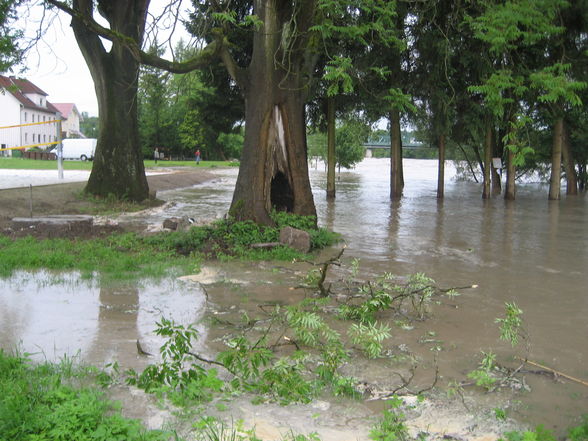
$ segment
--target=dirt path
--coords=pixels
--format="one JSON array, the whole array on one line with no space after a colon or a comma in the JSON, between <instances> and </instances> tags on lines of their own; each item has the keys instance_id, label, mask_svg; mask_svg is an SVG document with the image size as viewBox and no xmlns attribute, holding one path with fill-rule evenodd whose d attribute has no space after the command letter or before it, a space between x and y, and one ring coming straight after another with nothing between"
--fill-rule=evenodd
<instances>
[{"instance_id":1,"label":"dirt path","mask_svg":"<svg viewBox=\"0 0 588 441\"><path fill-rule=\"evenodd\" d=\"M95 211L96 205L93 201L81 197L85 182L39 186L32 187L32 191L28 188L17 188L0 190L0 229L5 229L11 225L11 220L16 217L29 217L31 213L31 192L32 194L32 213L34 217L65 214L90 214ZM156 192L177 188L189 187L214 178L214 174L203 169L196 170L170 169L168 173L148 176L149 189Z\"/></svg>"}]
</instances>

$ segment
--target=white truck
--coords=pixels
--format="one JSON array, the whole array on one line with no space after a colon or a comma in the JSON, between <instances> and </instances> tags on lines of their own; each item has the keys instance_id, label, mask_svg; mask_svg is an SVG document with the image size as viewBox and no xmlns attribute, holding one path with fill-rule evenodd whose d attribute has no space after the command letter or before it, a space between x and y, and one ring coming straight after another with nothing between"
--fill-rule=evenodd
<instances>
[{"instance_id":1,"label":"white truck","mask_svg":"<svg viewBox=\"0 0 588 441\"><path fill-rule=\"evenodd\" d=\"M92 160L94 156L97 140L92 138L82 138L78 139L63 139L62 143L63 147L63 159L73 159L85 161L88 160Z\"/></svg>"}]
</instances>

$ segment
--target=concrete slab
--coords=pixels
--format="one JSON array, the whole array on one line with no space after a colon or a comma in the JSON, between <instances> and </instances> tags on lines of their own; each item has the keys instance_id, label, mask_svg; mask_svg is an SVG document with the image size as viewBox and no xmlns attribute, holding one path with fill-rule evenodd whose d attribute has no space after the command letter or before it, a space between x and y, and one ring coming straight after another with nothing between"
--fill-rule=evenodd
<instances>
[{"instance_id":1,"label":"concrete slab","mask_svg":"<svg viewBox=\"0 0 588 441\"><path fill-rule=\"evenodd\" d=\"M13 230L20 231L27 230L25 231L35 230L41 233L47 237L58 237L67 236L71 234L82 234L90 232L93 228L93 216L85 215L55 215L32 218L12 218L12 226Z\"/></svg>"},{"instance_id":2,"label":"concrete slab","mask_svg":"<svg viewBox=\"0 0 588 441\"><path fill-rule=\"evenodd\" d=\"M55 225L83 225L92 226L93 222L93 216L87 215L53 215L49 216L29 218L24 218L20 217L14 218L12 220L14 226L25 227L42 224Z\"/></svg>"}]
</instances>

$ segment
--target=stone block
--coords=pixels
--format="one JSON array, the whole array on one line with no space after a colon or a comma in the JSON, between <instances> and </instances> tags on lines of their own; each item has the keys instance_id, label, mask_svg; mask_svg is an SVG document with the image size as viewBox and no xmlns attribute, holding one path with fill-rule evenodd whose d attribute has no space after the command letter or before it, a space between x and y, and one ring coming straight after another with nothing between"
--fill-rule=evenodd
<instances>
[{"instance_id":1,"label":"stone block","mask_svg":"<svg viewBox=\"0 0 588 441\"><path fill-rule=\"evenodd\" d=\"M280 232L280 243L287 245L294 249L303 253L309 253L311 245L310 240L310 235L305 231L293 228L288 226L281 229Z\"/></svg>"}]
</instances>

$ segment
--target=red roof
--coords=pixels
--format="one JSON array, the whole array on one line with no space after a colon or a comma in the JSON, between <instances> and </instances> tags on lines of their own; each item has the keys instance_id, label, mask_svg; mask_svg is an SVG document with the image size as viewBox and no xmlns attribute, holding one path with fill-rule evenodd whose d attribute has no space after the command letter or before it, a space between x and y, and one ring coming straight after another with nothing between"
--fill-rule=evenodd
<instances>
[{"instance_id":1,"label":"red roof","mask_svg":"<svg viewBox=\"0 0 588 441\"><path fill-rule=\"evenodd\" d=\"M69 118L70 114L75 107L77 112L77 109L74 103L52 103L53 106L58 109L58 110L62 115L65 119Z\"/></svg>"},{"instance_id":2,"label":"red roof","mask_svg":"<svg viewBox=\"0 0 588 441\"><path fill-rule=\"evenodd\" d=\"M19 79L14 77L10 77L10 78L24 94L31 93L47 96L49 95L46 93L30 81L26 79Z\"/></svg>"},{"instance_id":3,"label":"red roof","mask_svg":"<svg viewBox=\"0 0 588 441\"><path fill-rule=\"evenodd\" d=\"M46 107L39 106L23 94L28 93L34 93L47 96L47 94L28 80L21 79L17 79L14 77L7 77L0 75L0 89L4 89L16 98L24 107L46 112L57 113L60 111L48 101L46 101Z\"/></svg>"}]
</instances>

